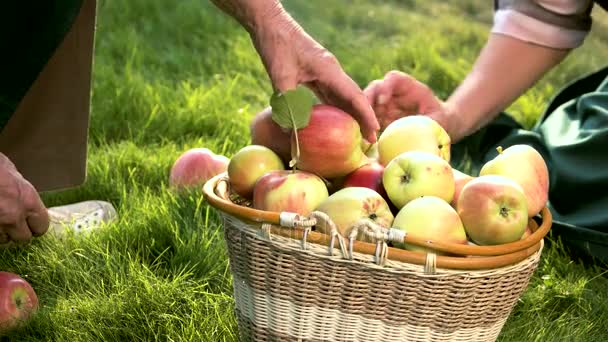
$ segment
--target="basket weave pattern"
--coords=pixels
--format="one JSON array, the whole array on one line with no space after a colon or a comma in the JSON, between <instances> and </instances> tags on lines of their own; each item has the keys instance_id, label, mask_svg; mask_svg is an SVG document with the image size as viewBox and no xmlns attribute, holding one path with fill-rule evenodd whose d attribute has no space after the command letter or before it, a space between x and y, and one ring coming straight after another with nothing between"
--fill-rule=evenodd
<instances>
[{"instance_id":1,"label":"basket weave pattern","mask_svg":"<svg viewBox=\"0 0 608 342\"><path fill-rule=\"evenodd\" d=\"M260 233L260 224L248 223L226 213L222 213L225 235L233 280L235 302L240 334L243 341L495 341L520 295L526 288L532 273L536 270L542 249L524 260L513 265L489 270L473 270L469 271L438 269L432 274L425 272L424 266L390 260L383 266L376 265L372 256L355 252L353 260L346 260L338 251L331 257L326 246L311 243L304 251L301 241L277 235L266 236Z\"/></svg>"}]
</instances>

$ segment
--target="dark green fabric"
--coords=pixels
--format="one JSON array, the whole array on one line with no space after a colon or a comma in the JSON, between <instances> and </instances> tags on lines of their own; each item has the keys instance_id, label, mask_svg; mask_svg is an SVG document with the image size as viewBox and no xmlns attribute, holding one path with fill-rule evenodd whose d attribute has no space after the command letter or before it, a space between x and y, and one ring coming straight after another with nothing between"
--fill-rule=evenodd
<instances>
[{"instance_id":1,"label":"dark green fabric","mask_svg":"<svg viewBox=\"0 0 608 342\"><path fill-rule=\"evenodd\" d=\"M0 131L1 131L23 97L66 34L69 30L82 5L82 0L51 0L39 1L26 0L16 1L4 1L0 6L0 37L2 49L0 56Z\"/></svg>"},{"instance_id":2,"label":"dark green fabric","mask_svg":"<svg viewBox=\"0 0 608 342\"><path fill-rule=\"evenodd\" d=\"M454 145L454 166L461 167L466 159L471 163L471 173L476 174L484 163L496 156L496 147L500 145L504 148L516 144L527 144L536 148L543 156L548 164L550 177L549 206L554 218L553 230L555 234L561 236L563 242L577 250L604 261L608 261L608 66L598 71L574 81L568 85L554 97L536 125L530 130L524 129L506 113L502 113L495 121L473 135Z\"/></svg>"}]
</instances>

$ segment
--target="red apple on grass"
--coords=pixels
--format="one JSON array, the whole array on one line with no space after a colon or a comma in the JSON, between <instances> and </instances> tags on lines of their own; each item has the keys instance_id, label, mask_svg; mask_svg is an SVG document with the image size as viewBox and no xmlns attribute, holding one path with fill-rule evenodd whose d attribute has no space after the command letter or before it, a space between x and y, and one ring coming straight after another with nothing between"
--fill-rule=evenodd
<instances>
[{"instance_id":1,"label":"red apple on grass","mask_svg":"<svg viewBox=\"0 0 608 342\"><path fill-rule=\"evenodd\" d=\"M183 153L177 158L172 167L170 172L169 183L172 187L197 187L203 184L213 177L226 171L230 160L225 156L216 154L207 148L193 148Z\"/></svg>"},{"instance_id":2,"label":"red apple on grass","mask_svg":"<svg viewBox=\"0 0 608 342\"><path fill-rule=\"evenodd\" d=\"M452 200L450 203L455 209L456 207L458 198L464 186L465 185L475 177L473 177L456 169L452 169L454 177L455 185L454 195Z\"/></svg>"},{"instance_id":3,"label":"red apple on grass","mask_svg":"<svg viewBox=\"0 0 608 342\"><path fill-rule=\"evenodd\" d=\"M280 157L269 148L261 145L249 145L242 148L233 155L230 159L227 170L230 186L233 191L244 198L251 199L253 194L253 189L256 182L261 176L270 171L277 170L283 170L285 167Z\"/></svg>"},{"instance_id":4,"label":"red apple on grass","mask_svg":"<svg viewBox=\"0 0 608 342\"><path fill-rule=\"evenodd\" d=\"M250 125L250 132L252 144L265 146L269 148L279 155L283 162L287 165L291 159L291 147L290 143L291 135L291 129L285 129L278 125L272 118L272 110L270 105L263 110L255 115Z\"/></svg>"},{"instance_id":5,"label":"red apple on grass","mask_svg":"<svg viewBox=\"0 0 608 342\"><path fill-rule=\"evenodd\" d=\"M425 196L435 196L440 198L449 203L453 199L455 184L452 168L448 162L436 155L428 152L414 151L409 151L401 154L394 158L385 168L383 174L383 185L391 201L396 207L400 209L409 202L418 197Z\"/></svg>"},{"instance_id":6,"label":"red apple on grass","mask_svg":"<svg viewBox=\"0 0 608 342\"><path fill-rule=\"evenodd\" d=\"M394 217L385 199L374 190L364 187L348 187L337 191L326 199L318 206L316 210L326 213L336 225L341 235L348 238L354 225L361 220L368 220L386 228L390 227L393 221ZM373 239L367 236L364 231L359 231L356 238L357 240L373 242ZM319 226L318 230L326 234L331 233Z\"/></svg>"},{"instance_id":7,"label":"red apple on grass","mask_svg":"<svg viewBox=\"0 0 608 342\"><path fill-rule=\"evenodd\" d=\"M253 207L260 210L279 212L289 212L307 215L312 211L329 196L327 187L321 178L309 172L295 170L277 170L268 172L259 178L254 187L253 194Z\"/></svg>"},{"instance_id":8,"label":"red apple on grass","mask_svg":"<svg viewBox=\"0 0 608 342\"><path fill-rule=\"evenodd\" d=\"M400 118L390 123L380 135L377 142L378 146L379 162L386 166L390 161L403 152L412 151L424 151L439 156L449 162L450 158L451 140L447 132L434 120L427 116L421 115L413 115Z\"/></svg>"},{"instance_id":9,"label":"red apple on grass","mask_svg":"<svg viewBox=\"0 0 608 342\"><path fill-rule=\"evenodd\" d=\"M329 105L317 104L312 107L309 123L306 127L297 130L297 135L300 151L299 159L296 165L299 170L310 172L327 179L343 177L369 161L362 149L362 136L359 125L353 117L340 109ZM293 156L296 151L296 135L292 134L291 145Z\"/></svg>"},{"instance_id":10,"label":"red apple on grass","mask_svg":"<svg viewBox=\"0 0 608 342\"><path fill-rule=\"evenodd\" d=\"M525 195L527 202L528 217L536 216L546 205L548 200L549 184L549 179L548 168L543 158L538 151L528 145L519 144L511 146L504 150L499 148L499 154L493 159L484 164L480 171L480 175L499 175L507 177L513 180L521 186Z\"/></svg>"},{"instance_id":11,"label":"red apple on grass","mask_svg":"<svg viewBox=\"0 0 608 342\"><path fill-rule=\"evenodd\" d=\"M0 272L0 334L7 332L16 328L31 317L36 311L38 307L38 298L32 286L25 280L16 274L8 272Z\"/></svg>"},{"instance_id":12,"label":"red apple on grass","mask_svg":"<svg viewBox=\"0 0 608 342\"><path fill-rule=\"evenodd\" d=\"M414 199L406 204L398 213L393 222L393 227L406 231L408 235L414 236L422 239L435 241L462 244L467 244L468 240L461 220L457 212L443 199L433 196L423 196ZM396 247L403 248L414 251L429 252L434 252L432 250L415 245L396 243ZM439 256L446 253L435 251Z\"/></svg>"},{"instance_id":13,"label":"red apple on grass","mask_svg":"<svg viewBox=\"0 0 608 342\"><path fill-rule=\"evenodd\" d=\"M466 184L463 188L457 203L458 213L461 218L469 238L478 245L492 245L509 243L519 240L525 232L528 221L528 212L526 198L522 189L516 182L504 176L492 175L478 176Z\"/></svg>"}]
</instances>

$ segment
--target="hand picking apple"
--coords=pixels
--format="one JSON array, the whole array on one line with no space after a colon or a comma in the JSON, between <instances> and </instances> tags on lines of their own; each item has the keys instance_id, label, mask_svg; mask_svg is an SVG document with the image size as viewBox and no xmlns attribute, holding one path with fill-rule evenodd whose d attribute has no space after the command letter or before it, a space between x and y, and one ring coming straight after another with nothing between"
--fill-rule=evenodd
<instances>
[{"instance_id":1,"label":"hand picking apple","mask_svg":"<svg viewBox=\"0 0 608 342\"><path fill-rule=\"evenodd\" d=\"M440 100L436 98L433 92L429 87L407 74L402 72L393 70L386 73L383 79L371 81L364 90L365 95L367 96L377 117L382 131L386 129L391 123L403 117L418 114L425 114L436 120L437 120L436 114L443 112L443 104Z\"/></svg>"},{"instance_id":2,"label":"hand picking apple","mask_svg":"<svg viewBox=\"0 0 608 342\"><path fill-rule=\"evenodd\" d=\"M38 298L33 288L28 282L16 274L8 272L0 272L0 334L8 332L18 327L28 320L37 311L38 305Z\"/></svg>"}]
</instances>

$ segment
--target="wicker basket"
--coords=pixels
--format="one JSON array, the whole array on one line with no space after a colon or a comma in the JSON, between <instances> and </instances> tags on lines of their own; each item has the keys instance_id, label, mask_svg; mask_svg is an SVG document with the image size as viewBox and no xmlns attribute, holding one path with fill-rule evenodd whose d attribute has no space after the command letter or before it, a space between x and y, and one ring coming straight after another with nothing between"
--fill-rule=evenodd
<instances>
[{"instance_id":1,"label":"wicker basket","mask_svg":"<svg viewBox=\"0 0 608 342\"><path fill-rule=\"evenodd\" d=\"M499 246L475 246L435 243L406 236L402 241L450 253L455 256L418 253L387 246L387 242L369 243L345 239L336 234L322 234L314 231L312 225L333 224L325 216L315 213L310 217L300 218L281 213L259 211L235 200L229 190L226 174L220 174L206 183L203 190L206 198L222 215L233 281L236 314L241 341L494 341L537 267L543 246L543 239L551 227L551 215L547 207L541 212L542 221L540 225L532 218L529 223L534 233L524 240Z\"/></svg>"}]
</instances>

